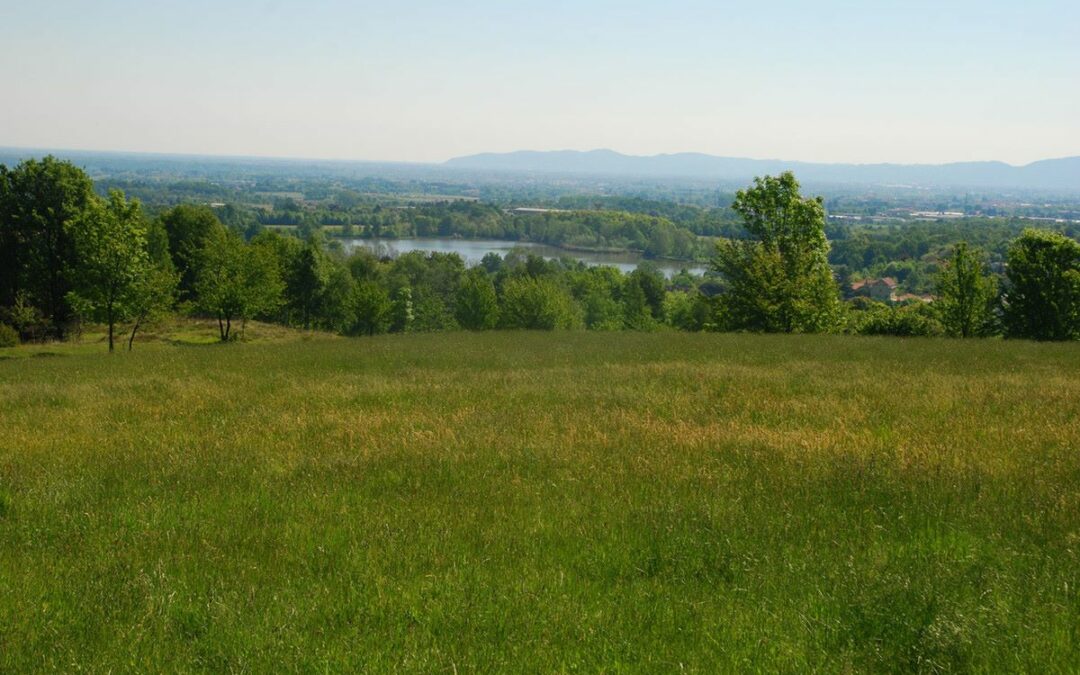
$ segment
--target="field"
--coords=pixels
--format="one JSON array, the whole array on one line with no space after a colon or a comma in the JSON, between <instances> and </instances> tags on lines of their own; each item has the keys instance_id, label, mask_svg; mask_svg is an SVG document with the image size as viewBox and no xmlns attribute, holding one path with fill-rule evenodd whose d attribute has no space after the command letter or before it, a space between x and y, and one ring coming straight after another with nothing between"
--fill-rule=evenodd
<instances>
[{"instance_id":1,"label":"field","mask_svg":"<svg viewBox=\"0 0 1080 675\"><path fill-rule=\"evenodd\" d=\"M0 670L172 671L387 670L446 673L479 670L574 671L1075 671L1080 669L1080 345L798 336L563 333L460 333L353 339L312 336L227 345L148 342L109 358L97 342L76 348L0 350ZM53 358L7 358L47 351Z\"/></svg>"}]
</instances>

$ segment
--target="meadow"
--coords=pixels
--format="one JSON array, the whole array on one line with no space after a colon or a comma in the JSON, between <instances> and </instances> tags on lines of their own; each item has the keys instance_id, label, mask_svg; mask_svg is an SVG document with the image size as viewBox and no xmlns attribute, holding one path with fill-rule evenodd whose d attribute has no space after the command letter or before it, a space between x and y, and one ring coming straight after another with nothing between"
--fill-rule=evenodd
<instances>
[{"instance_id":1,"label":"meadow","mask_svg":"<svg viewBox=\"0 0 1080 675\"><path fill-rule=\"evenodd\" d=\"M247 344L197 344L208 340L148 340L110 358L99 343L0 350L0 670L127 671L693 671L981 671L1074 672L1080 668L1080 345L1005 341L621 332L407 334L358 339L286 333L260 339Z\"/></svg>"}]
</instances>

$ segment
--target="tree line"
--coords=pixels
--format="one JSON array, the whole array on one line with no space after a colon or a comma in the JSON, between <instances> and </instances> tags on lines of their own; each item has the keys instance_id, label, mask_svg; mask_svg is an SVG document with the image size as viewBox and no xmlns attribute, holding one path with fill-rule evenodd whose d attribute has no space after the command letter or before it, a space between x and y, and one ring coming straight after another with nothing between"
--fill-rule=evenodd
<instances>
[{"instance_id":1,"label":"tree line","mask_svg":"<svg viewBox=\"0 0 1080 675\"><path fill-rule=\"evenodd\" d=\"M733 206L746 237L720 239L706 278L679 275L669 280L647 264L630 273L568 260L547 260L516 249L505 256L491 255L470 269L458 255L410 253L389 259L362 248L350 251L315 227L302 237L225 222L208 206L178 205L150 219L118 190L98 197L88 176L72 164L48 157L0 168L0 319L21 340L58 339L77 334L85 321L106 326L110 351L124 330L129 350L139 329L157 317L175 312L215 319L223 342L243 338L247 323L255 319L352 335L438 330L537 329L649 330L662 328L775 332L845 332L862 334L980 336L995 335L1050 340L1080 339L1080 243L1059 233L1026 229L1007 246L1005 275L990 274L984 253L963 243L955 245L935 276L936 302L891 306L861 298L843 302L830 253L822 199L803 197L793 174L762 178L735 195Z\"/></svg>"}]
</instances>

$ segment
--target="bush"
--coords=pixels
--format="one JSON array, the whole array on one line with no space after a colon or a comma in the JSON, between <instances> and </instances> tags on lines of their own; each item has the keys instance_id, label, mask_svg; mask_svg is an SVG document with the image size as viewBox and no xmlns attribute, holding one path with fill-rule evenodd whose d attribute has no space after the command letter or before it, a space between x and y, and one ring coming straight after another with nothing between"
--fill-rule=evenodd
<instances>
[{"instance_id":1,"label":"bush","mask_svg":"<svg viewBox=\"0 0 1080 675\"><path fill-rule=\"evenodd\" d=\"M549 280L530 277L512 278L506 282L503 293L503 305L501 311L503 326L512 329L540 329L547 330L576 328L581 324L580 309L570 295L556 283Z\"/></svg>"},{"instance_id":2,"label":"bush","mask_svg":"<svg viewBox=\"0 0 1080 675\"><path fill-rule=\"evenodd\" d=\"M0 324L0 348L13 347L19 345L19 334L15 329L5 324Z\"/></svg>"},{"instance_id":3,"label":"bush","mask_svg":"<svg viewBox=\"0 0 1080 675\"><path fill-rule=\"evenodd\" d=\"M944 334L944 330L931 306L925 303L919 302L903 306L891 307L879 303L865 310L853 312L853 332L863 335L887 335L908 337L917 336L940 336Z\"/></svg>"}]
</instances>

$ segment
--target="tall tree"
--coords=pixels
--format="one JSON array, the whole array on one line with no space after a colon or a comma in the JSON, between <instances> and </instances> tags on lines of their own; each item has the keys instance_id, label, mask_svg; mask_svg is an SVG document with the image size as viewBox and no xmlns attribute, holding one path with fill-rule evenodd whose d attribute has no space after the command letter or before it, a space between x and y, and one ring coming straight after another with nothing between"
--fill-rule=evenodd
<instances>
[{"instance_id":1,"label":"tall tree","mask_svg":"<svg viewBox=\"0 0 1080 675\"><path fill-rule=\"evenodd\" d=\"M996 295L996 285L993 278L986 274L984 265L977 254L969 249L965 241L955 246L951 257L938 277L937 284L938 299L933 303L948 336L966 338L984 335L992 330L993 314L992 305Z\"/></svg>"},{"instance_id":2,"label":"tall tree","mask_svg":"<svg viewBox=\"0 0 1080 675\"><path fill-rule=\"evenodd\" d=\"M1009 247L1007 259L1007 286L1003 299L1006 336L1044 340L1065 340L1080 339L1080 243L1061 234L1045 230L1027 229Z\"/></svg>"},{"instance_id":3,"label":"tall tree","mask_svg":"<svg viewBox=\"0 0 1080 675\"><path fill-rule=\"evenodd\" d=\"M68 229L74 246L76 262L71 271L75 289L68 294L71 304L81 316L105 323L108 329L108 348L110 353L114 351L115 324L129 319L139 301L139 289L151 271L147 242L147 229L138 201L127 202L119 190L110 191L107 201L93 199L84 214L69 223Z\"/></svg>"},{"instance_id":4,"label":"tall tree","mask_svg":"<svg viewBox=\"0 0 1080 675\"><path fill-rule=\"evenodd\" d=\"M773 332L817 332L832 329L840 318L838 290L828 263L829 245L825 235L825 215L822 198L809 199L801 196L798 182L790 171L776 177L756 178L753 187L738 192L732 207L742 217L745 229L754 240L722 240L712 265L727 280L727 291L723 298L724 312L734 329Z\"/></svg>"},{"instance_id":5,"label":"tall tree","mask_svg":"<svg viewBox=\"0 0 1080 675\"><path fill-rule=\"evenodd\" d=\"M207 206L182 204L174 207L159 217L160 222L167 234L169 251L173 264L180 275L179 288L181 299L186 300L193 299L196 280L201 264L199 258L206 249L206 243L226 230L213 211Z\"/></svg>"},{"instance_id":6,"label":"tall tree","mask_svg":"<svg viewBox=\"0 0 1080 675\"><path fill-rule=\"evenodd\" d=\"M52 327L52 334L57 337L63 336L71 316L68 294L71 289L68 273L74 262L74 249L68 226L86 211L93 198L92 182L86 173L71 163L47 156L40 160L31 159L22 162L13 169L0 166L0 305L11 306L19 295L43 312Z\"/></svg>"},{"instance_id":7,"label":"tall tree","mask_svg":"<svg viewBox=\"0 0 1080 675\"><path fill-rule=\"evenodd\" d=\"M330 270L317 239L308 242L291 261L286 280L286 296L289 307L295 311L301 320L301 325L306 329L312 328L313 322L318 316L323 295L329 282Z\"/></svg>"}]
</instances>

